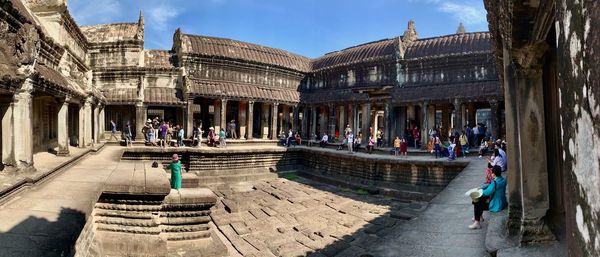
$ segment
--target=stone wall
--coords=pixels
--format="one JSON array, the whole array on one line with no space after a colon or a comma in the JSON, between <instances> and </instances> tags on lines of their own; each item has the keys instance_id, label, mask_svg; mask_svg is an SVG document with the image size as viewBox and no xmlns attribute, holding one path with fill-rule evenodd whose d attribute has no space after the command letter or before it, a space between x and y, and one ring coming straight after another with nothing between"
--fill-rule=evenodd
<instances>
[{"instance_id":1,"label":"stone wall","mask_svg":"<svg viewBox=\"0 0 600 257\"><path fill-rule=\"evenodd\" d=\"M567 192L566 207L569 256L600 256L600 110L600 103L597 99L600 95L600 88L598 84L600 74L597 67L600 62L600 18L600 5L594 1L573 1L561 0L556 2L557 15L558 61L559 101L563 151L563 168L566 174L567 182L565 187Z\"/></svg>"}]
</instances>

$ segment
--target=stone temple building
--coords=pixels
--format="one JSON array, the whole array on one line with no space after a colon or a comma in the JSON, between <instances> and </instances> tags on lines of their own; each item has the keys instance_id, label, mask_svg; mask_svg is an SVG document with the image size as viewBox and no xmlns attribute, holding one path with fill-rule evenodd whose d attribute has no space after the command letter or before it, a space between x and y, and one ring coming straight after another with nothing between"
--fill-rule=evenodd
<instances>
[{"instance_id":1,"label":"stone temple building","mask_svg":"<svg viewBox=\"0 0 600 257\"><path fill-rule=\"evenodd\" d=\"M466 33L461 25L456 34L420 39L412 20L403 35L351 47L312 59L282 50L229 39L186 34L178 29L173 36L173 47L168 50L144 50L144 18L141 12L137 22L78 26L70 14L65 0L4 0L2 5L0 20L0 39L7 44L0 45L0 114L2 118L2 165L8 168L31 168L34 153L56 148L57 154L69 154L69 147L85 147L110 137L111 119L120 131L130 123L136 141L143 141L142 129L147 119L158 117L182 126L189 138L193 127L201 123L205 132L212 126L217 130L225 127L232 119L237 125L238 138L244 140L275 139L280 132L292 129L305 137L326 133L339 139L347 125L365 134L364 141L374 129L383 129L386 145L396 136L402 137L406 128L418 127L425 141L428 129L437 126L447 135L450 129L478 123L487 126L492 137L504 137L503 91L499 83L490 32Z\"/></svg>"}]
</instances>

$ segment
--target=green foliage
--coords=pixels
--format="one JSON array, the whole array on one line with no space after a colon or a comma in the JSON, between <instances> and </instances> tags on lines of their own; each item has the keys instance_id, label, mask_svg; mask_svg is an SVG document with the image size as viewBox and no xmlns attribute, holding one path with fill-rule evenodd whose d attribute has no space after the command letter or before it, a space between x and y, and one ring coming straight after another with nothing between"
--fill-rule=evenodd
<instances>
[{"instance_id":1,"label":"green foliage","mask_svg":"<svg viewBox=\"0 0 600 257\"><path fill-rule=\"evenodd\" d=\"M356 190L356 194L361 195L369 195L369 192L367 190L360 188Z\"/></svg>"},{"instance_id":2,"label":"green foliage","mask_svg":"<svg viewBox=\"0 0 600 257\"><path fill-rule=\"evenodd\" d=\"M287 174L282 177L288 180L294 181L299 179L299 177L295 174Z\"/></svg>"}]
</instances>

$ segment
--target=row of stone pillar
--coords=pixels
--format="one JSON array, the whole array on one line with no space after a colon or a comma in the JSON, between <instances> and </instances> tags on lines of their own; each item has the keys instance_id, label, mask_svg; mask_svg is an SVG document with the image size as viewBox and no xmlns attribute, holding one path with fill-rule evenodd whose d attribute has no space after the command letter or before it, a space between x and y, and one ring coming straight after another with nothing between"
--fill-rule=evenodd
<instances>
[{"instance_id":1,"label":"row of stone pillar","mask_svg":"<svg viewBox=\"0 0 600 257\"><path fill-rule=\"evenodd\" d=\"M3 108L2 123L2 162L3 166L23 170L29 169L33 167L33 156L34 152L33 135L33 101L32 90L22 90L13 95L13 101L9 103ZM103 119L104 110L97 105L93 107L93 99L89 96L83 105L80 105L79 118L79 134L78 143L79 147L83 147L91 145L99 140L100 133L99 126ZM68 123L70 98L66 96L60 106L57 116L57 140L58 146L57 155L69 155L69 130ZM31 83L31 79L27 79L25 83ZM96 131L96 135L92 135L92 131Z\"/></svg>"}]
</instances>

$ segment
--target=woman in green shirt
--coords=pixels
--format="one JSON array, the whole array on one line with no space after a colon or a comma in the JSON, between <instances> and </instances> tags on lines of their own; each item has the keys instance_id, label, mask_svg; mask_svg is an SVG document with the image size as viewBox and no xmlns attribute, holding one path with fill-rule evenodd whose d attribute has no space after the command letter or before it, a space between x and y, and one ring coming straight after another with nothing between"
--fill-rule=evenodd
<instances>
[{"instance_id":1,"label":"woman in green shirt","mask_svg":"<svg viewBox=\"0 0 600 257\"><path fill-rule=\"evenodd\" d=\"M167 168L171 170L171 188L174 189L180 189L181 187L182 180L181 171L181 163L177 154L173 154L172 159L172 163L168 165L168 167Z\"/></svg>"}]
</instances>

